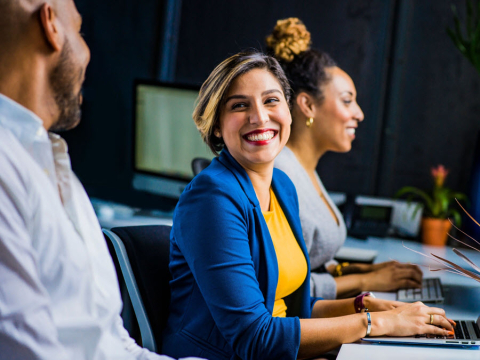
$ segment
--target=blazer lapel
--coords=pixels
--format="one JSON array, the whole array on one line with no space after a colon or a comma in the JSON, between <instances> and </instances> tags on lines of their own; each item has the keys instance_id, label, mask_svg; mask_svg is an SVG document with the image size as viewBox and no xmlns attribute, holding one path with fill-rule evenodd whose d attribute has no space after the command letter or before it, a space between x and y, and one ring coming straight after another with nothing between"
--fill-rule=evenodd
<instances>
[{"instance_id":1,"label":"blazer lapel","mask_svg":"<svg viewBox=\"0 0 480 360\"><path fill-rule=\"evenodd\" d=\"M278 263L274 246L257 197L252 184L248 175L238 162L233 158L225 147L217 159L228 169L231 171L239 183L245 194L252 206L253 218L249 223L252 227L249 231L249 241L256 274L260 288L265 298L265 304L270 313L273 313L273 309L278 281Z\"/></svg>"}]
</instances>

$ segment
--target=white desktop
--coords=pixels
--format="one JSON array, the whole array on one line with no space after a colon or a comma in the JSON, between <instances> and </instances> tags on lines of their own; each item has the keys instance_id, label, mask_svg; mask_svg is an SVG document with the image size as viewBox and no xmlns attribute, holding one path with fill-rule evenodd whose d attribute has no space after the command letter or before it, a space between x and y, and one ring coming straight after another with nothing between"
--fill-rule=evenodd
<instances>
[{"instance_id":1,"label":"white desktop","mask_svg":"<svg viewBox=\"0 0 480 360\"><path fill-rule=\"evenodd\" d=\"M140 209L117 203L96 198L89 198L92 204L100 224L101 228L110 229L116 227L130 226L151 225L172 225L173 212L165 212L154 210L147 213L140 211Z\"/></svg>"}]
</instances>

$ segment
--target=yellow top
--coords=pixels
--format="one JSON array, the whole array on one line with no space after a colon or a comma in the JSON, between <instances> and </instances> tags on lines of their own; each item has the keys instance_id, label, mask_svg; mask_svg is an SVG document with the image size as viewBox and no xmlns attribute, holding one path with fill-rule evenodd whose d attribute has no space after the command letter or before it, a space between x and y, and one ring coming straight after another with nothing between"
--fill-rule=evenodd
<instances>
[{"instance_id":1,"label":"yellow top","mask_svg":"<svg viewBox=\"0 0 480 360\"><path fill-rule=\"evenodd\" d=\"M276 317L286 317L286 313L287 307L285 303L284 298L291 294L301 286L305 279L307 274L307 263L303 253L278 202L272 190L270 189L271 200L270 201L270 210L263 213L275 248L277 259L279 273L274 306L272 315Z\"/></svg>"}]
</instances>

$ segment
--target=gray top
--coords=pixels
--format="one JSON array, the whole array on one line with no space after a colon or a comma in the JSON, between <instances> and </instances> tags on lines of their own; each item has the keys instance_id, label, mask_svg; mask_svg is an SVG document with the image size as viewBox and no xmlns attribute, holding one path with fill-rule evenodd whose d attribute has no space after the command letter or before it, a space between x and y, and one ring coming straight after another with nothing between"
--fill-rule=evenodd
<instances>
[{"instance_id":1,"label":"gray top","mask_svg":"<svg viewBox=\"0 0 480 360\"><path fill-rule=\"evenodd\" d=\"M289 148L285 147L275 160L275 167L283 171L290 177L296 188L299 200L300 216L303 234L308 252L310 257L311 268L315 269L323 265L328 266L333 263L337 263L332 259L336 253L344 243L346 236L346 228L342 215L327 193L317 173L315 173L316 178L324 196L337 217L339 224L337 224L325 203L320 196L311 181L306 171L298 161L294 154ZM336 299L336 283L332 275L328 273L311 273L311 295L316 297L320 296L326 299Z\"/></svg>"}]
</instances>

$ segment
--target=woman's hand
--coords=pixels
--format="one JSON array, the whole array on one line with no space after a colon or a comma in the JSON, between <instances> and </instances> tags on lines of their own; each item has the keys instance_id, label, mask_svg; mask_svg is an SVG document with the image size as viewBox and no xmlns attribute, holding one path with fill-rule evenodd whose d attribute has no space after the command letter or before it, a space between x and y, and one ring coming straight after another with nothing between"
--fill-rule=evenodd
<instances>
[{"instance_id":1,"label":"woman's hand","mask_svg":"<svg viewBox=\"0 0 480 360\"><path fill-rule=\"evenodd\" d=\"M381 312L371 313L372 323L372 327L371 336L411 336L419 334L431 334L447 336L453 334L453 329L454 321L446 318L444 309L429 307L420 302L399 306L392 310Z\"/></svg>"},{"instance_id":2,"label":"woman's hand","mask_svg":"<svg viewBox=\"0 0 480 360\"><path fill-rule=\"evenodd\" d=\"M347 266L343 269L345 274L362 273L366 273L371 272L390 266L394 264L398 264L400 262L396 261L392 260L393 261L388 261L374 264L354 263L352 263L348 266Z\"/></svg>"},{"instance_id":3,"label":"woman's hand","mask_svg":"<svg viewBox=\"0 0 480 360\"><path fill-rule=\"evenodd\" d=\"M385 292L397 290L401 288L420 288L422 285L422 272L418 266L409 264L405 264L394 261L380 264L374 271L364 274L364 280L363 289L374 291L385 291Z\"/></svg>"},{"instance_id":4,"label":"woman's hand","mask_svg":"<svg viewBox=\"0 0 480 360\"><path fill-rule=\"evenodd\" d=\"M363 299L363 303L365 307L366 308L367 308L369 312L375 312L392 310L398 307L402 306L407 305L407 303L396 301L387 300L375 298L371 296L365 296Z\"/></svg>"}]
</instances>

